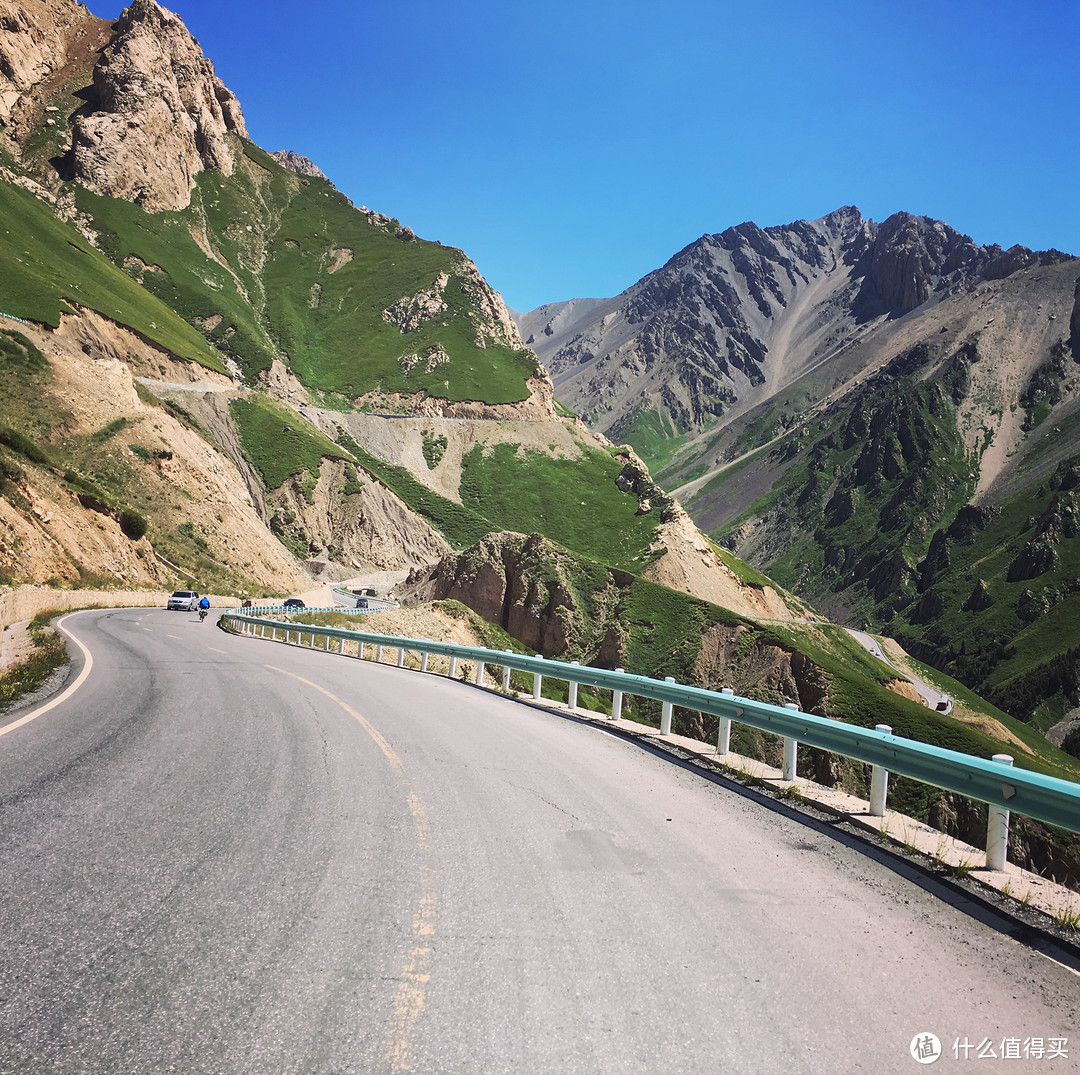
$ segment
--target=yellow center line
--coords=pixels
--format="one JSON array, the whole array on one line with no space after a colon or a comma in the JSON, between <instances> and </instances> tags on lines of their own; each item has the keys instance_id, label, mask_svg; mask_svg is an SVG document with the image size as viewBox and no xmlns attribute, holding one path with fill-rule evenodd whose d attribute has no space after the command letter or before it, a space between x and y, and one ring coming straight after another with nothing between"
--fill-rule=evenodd
<instances>
[{"instance_id":1,"label":"yellow center line","mask_svg":"<svg viewBox=\"0 0 1080 1075\"><path fill-rule=\"evenodd\" d=\"M392 1020L384 1039L384 1057L392 1071L411 1071L411 1039L413 1031L426 1003L426 988L430 978L434 951L430 940L435 934L436 900L434 894L433 872L428 856L428 827L425 811L417 795L408 788L403 764L385 737L361 714L324 687L292 672L267 664L265 668L293 678L328 698L356 720L375 743L406 786L406 801L413 820L414 832L421 855L421 895L413 923L413 943L401 975L395 999Z\"/></svg>"},{"instance_id":2,"label":"yellow center line","mask_svg":"<svg viewBox=\"0 0 1080 1075\"><path fill-rule=\"evenodd\" d=\"M167 634L166 638L167 637L176 640L182 640L180 636L170 635L172 634Z\"/></svg>"},{"instance_id":3,"label":"yellow center line","mask_svg":"<svg viewBox=\"0 0 1080 1075\"><path fill-rule=\"evenodd\" d=\"M227 655L226 651L221 650L214 647L206 647L212 652L218 653L220 654Z\"/></svg>"}]
</instances>

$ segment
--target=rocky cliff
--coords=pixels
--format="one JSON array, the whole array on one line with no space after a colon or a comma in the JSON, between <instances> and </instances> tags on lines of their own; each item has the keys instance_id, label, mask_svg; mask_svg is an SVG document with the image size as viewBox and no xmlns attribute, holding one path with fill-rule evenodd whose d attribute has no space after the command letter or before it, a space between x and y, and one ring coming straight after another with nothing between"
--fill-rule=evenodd
<instances>
[{"instance_id":1,"label":"rocky cliff","mask_svg":"<svg viewBox=\"0 0 1080 1075\"><path fill-rule=\"evenodd\" d=\"M271 157L290 170L300 175L324 179L327 178L320 168L308 158L289 150L278 150L270 153Z\"/></svg>"},{"instance_id":2,"label":"rocky cliff","mask_svg":"<svg viewBox=\"0 0 1080 1075\"><path fill-rule=\"evenodd\" d=\"M135 0L118 19L110 42L102 51L93 71L92 91L85 107L74 119L68 169L70 177L97 193L132 200L150 212L187 207L198 174L207 168L230 174L241 150L229 135L248 136L239 104L214 74L213 67L178 17L149 0Z\"/></svg>"}]
</instances>

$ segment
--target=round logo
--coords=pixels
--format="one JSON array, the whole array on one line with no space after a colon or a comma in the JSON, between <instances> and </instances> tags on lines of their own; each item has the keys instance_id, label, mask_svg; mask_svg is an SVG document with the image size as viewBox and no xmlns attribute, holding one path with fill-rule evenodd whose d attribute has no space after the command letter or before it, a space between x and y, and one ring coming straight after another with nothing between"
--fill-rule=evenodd
<instances>
[{"instance_id":1,"label":"round logo","mask_svg":"<svg viewBox=\"0 0 1080 1075\"><path fill-rule=\"evenodd\" d=\"M939 1040L933 1033L923 1032L916 1035L912 1040L910 1046L910 1052L912 1057L917 1063L925 1065L935 1063L941 1057L941 1045Z\"/></svg>"}]
</instances>

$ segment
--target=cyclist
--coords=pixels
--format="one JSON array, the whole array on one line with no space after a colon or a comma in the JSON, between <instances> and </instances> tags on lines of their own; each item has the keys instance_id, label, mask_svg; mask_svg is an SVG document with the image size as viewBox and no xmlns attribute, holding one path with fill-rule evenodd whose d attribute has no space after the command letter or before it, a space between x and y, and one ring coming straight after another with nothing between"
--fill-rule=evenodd
<instances>
[{"instance_id":1,"label":"cyclist","mask_svg":"<svg viewBox=\"0 0 1080 1075\"><path fill-rule=\"evenodd\" d=\"M200 622L202 622L207 616L210 606L210 602L208 597L204 595L201 598L199 604L199 612Z\"/></svg>"}]
</instances>

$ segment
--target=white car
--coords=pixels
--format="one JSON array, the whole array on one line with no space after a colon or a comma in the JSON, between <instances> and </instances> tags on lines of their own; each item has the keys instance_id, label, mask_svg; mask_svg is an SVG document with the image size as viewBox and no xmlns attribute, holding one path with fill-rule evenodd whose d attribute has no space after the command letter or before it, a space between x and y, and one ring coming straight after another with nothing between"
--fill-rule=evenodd
<instances>
[{"instance_id":1,"label":"white car","mask_svg":"<svg viewBox=\"0 0 1080 1075\"><path fill-rule=\"evenodd\" d=\"M168 600L167 605L167 610L193 611L198 608L200 596L197 592L188 590L178 590L173 593Z\"/></svg>"}]
</instances>

